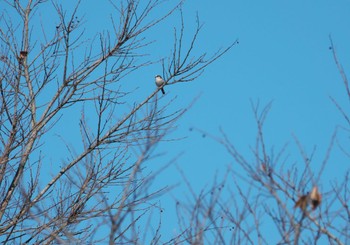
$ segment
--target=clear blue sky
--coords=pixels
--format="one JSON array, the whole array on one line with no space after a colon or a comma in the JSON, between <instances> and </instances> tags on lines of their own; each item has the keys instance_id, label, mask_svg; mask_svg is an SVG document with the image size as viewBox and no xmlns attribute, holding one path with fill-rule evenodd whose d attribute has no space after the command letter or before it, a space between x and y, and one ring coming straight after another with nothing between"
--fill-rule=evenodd
<instances>
[{"instance_id":1,"label":"clear blue sky","mask_svg":"<svg viewBox=\"0 0 350 245\"><path fill-rule=\"evenodd\" d=\"M273 107L266 123L266 137L271 146L279 146L286 141L292 141L291 135L295 134L309 152L317 144L319 154L323 155L335 126L341 123L342 118L329 99L329 95L335 97L345 105L346 99L341 78L336 68L329 46L329 36L331 34L340 59L345 69L350 70L349 56L348 58L350 33L345 30L350 19L348 15L350 8L349 2L345 1L332 2L328 1L266 1L262 2L252 1L219 1L215 5L208 1L198 4L194 1L184 5L189 19L197 10L204 25L199 50L213 50L217 47L226 45L232 40L239 37L240 43L224 57L208 68L203 76L192 84L178 86L173 92L189 99L201 93L201 98L180 123L188 139L178 144L186 151L183 165L190 175L200 169L204 176L210 177L213 170L220 169L224 171L225 165L232 161L215 143L194 133L186 133L185 129L194 126L216 135L220 126L240 149L247 152L248 146L254 144L256 130L249 100L260 100L262 104L273 100ZM197 181L203 184L208 181L206 177Z\"/></svg>"},{"instance_id":2,"label":"clear blue sky","mask_svg":"<svg viewBox=\"0 0 350 245\"><path fill-rule=\"evenodd\" d=\"M193 83L166 87L167 94L163 102L177 97L172 106L174 109L185 107L196 97L201 94L200 98L180 121L178 130L167 138L188 137L184 140L159 144L158 153L167 153L155 161L155 167L166 163L179 154L184 153L176 163L181 167L194 188L198 191L213 180L216 170L223 176L228 165L234 166L234 161L219 144L195 131L188 131L192 127L200 129L214 135L218 135L220 126L232 141L247 156L251 156L249 146L255 143L256 129L250 102L260 100L261 105L273 100L273 106L266 123L265 131L268 147L281 147L283 143L290 142L293 146L292 133L298 138L309 154L317 144L316 159L322 159L336 125L343 124L342 118L328 97L336 97L342 105L346 105L346 97L341 78L337 70L330 49L329 35L331 34L337 51L345 70L350 71L350 34L349 30L350 16L350 2L345 0L337 1L276 1L246 1L218 0L195 0L184 3L185 31L185 42L190 38L195 26L195 18L197 11L201 21L204 25L196 47L197 55L203 52L214 53L219 47L225 47L238 38L240 44L235 46L223 57L206 69L203 75ZM86 35L91 36L96 32L110 28L108 0L90 1L83 1L79 14L85 14ZM179 15L176 14L146 33L146 37L157 42L146 48L153 58L160 58L172 48L173 36L173 27L179 24ZM130 105L139 101L155 89L154 75L162 73L160 65L153 65L131 76L128 87L138 89L135 93L135 101L129 101ZM174 212L175 205L171 196L168 195L160 199L165 211L163 215L165 228L170 235L176 223ZM155 188L162 185L169 185L182 182L181 178L174 166L163 173L155 183ZM341 170L348 169L345 162L335 162L336 167L329 168L327 178L335 178ZM187 192L185 184L181 184L171 195L180 196ZM293 147L290 151L295 162L301 159ZM63 134L59 128L49 133L57 139L56 134ZM336 153L331 159L342 160ZM54 150L51 157L57 157ZM51 13L39 13L43 16ZM320 187L326 187L326 181Z\"/></svg>"}]
</instances>

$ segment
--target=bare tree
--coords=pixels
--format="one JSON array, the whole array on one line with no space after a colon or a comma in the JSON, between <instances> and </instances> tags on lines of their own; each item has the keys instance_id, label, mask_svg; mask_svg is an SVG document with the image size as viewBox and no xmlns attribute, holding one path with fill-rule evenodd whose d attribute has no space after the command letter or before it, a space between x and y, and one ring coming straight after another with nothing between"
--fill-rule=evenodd
<instances>
[{"instance_id":1,"label":"bare tree","mask_svg":"<svg viewBox=\"0 0 350 245\"><path fill-rule=\"evenodd\" d=\"M5 243L21 244L86 243L100 242L141 244L149 240L154 245L160 242L159 226L142 226L140 220L154 212L161 213L161 208L151 199L167 191L166 187L150 192L150 186L157 173L144 171L145 164L151 160L156 146L175 126L176 121L187 109L179 107L176 112L167 111L167 104L159 102L158 93L163 87L156 88L139 102L133 101L132 92L122 89L130 75L147 66L157 63L163 68L164 86L181 82L189 82L197 78L207 66L229 50L236 42L208 58L205 53L196 58L192 55L201 26L198 21L192 40L187 46L184 41L185 26L182 17L179 30L175 31L173 49L162 59L145 58L143 51L153 40L148 40L145 33L176 12L181 12L182 0L160 16L152 14L162 8L163 0L147 0L109 1L115 13L112 17L112 29L98 34L90 40L84 32L84 20L79 13L82 4L79 0L69 14L60 3L40 0L5 1L0 17L0 90L1 94L0 107L0 240ZM55 25L35 20L38 13L53 7L57 18ZM63 142L66 146L66 155L50 160L45 157L49 150ZM73 145L76 141L68 138L68 128L80 133L82 145ZM60 130L61 141L57 144L50 134L54 130ZM69 125L59 124L63 120L68 120Z\"/></svg>"},{"instance_id":2,"label":"bare tree","mask_svg":"<svg viewBox=\"0 0 350 245\"><path fill-rule=\"evenodd\" d=\"M345 122L339 122L328 142L328 148L323 155L323 159L320 163L315 156L317 152L315 147L311 152L307 152L297 137L293 136L293 141L277 148L268 145L264 131L265 122L273 103L262 106L258 103L252 103L252 109L256 124L256 141L250 149L251 155L241 153L226 133L222 129L222 135L218 137L197 129L201 134L205 134L223 146L234 161L220 182L216 181L210 188L204 188L202 192L198 193L191 191L188 200L178 200L177 206L180 228L179 236L176 240L193 244L204 244L216 242L215 244L350 244L350 192L348 139L350 124L348 108L340 105L335 97L330 99L343 116ZM347 98L350 100L349 84L346 74L339 61L331 39L331 49L336 65L343 81ZM327 178L326 167L330 166L335 169L340 165L347 166L347 172L339 172L339 176L336 180ZM332 154L343 154L343 162L338 163L331 160ZM290 153L291 144L297 147L299 154L295 155ZM192 185L187 181L190 191Z\"/></svg>"}]
</instances>

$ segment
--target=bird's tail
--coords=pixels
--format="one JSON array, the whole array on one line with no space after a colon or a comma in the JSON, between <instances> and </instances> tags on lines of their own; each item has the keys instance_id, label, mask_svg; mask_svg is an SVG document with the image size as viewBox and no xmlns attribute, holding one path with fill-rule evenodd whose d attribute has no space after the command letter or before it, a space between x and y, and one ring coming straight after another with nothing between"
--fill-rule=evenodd
<instances>
[{"instance_id":1,"label":"bird's tail","mask_svg":"<svg viewBox=\"0 0 350 245\"><path fill-rule=\"evenodd\" d=\"M165 92L164 88L161 88L162 93L165 94Z\"/></svg>"}]
</instances>

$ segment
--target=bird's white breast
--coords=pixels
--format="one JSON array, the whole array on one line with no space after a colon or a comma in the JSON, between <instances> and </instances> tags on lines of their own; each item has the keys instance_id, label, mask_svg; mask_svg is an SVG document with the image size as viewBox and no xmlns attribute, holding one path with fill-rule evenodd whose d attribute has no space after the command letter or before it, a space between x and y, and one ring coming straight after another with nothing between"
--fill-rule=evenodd
<instances>
[{"instance_id":1,"label":"bird's white breast","mask_svg":"<svg viewBox=\"0 0 350 245\"><path fill-rule=\"evenodd\" d=\"M157 76L155 82L157 86L159 86L163 85L164 81L162 78L158 77Z\"/></svg>"}]
</instances>

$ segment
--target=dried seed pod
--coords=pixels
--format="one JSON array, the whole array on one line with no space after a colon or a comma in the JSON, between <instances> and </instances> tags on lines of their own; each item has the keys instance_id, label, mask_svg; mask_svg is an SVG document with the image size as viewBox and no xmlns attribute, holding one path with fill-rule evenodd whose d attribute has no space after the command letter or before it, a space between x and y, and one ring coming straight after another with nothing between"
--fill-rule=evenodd
<instances>
[{"instance_id":1,"label":"dried seed pod","mask_svg":"<svg viewBox=\"0 0 350 245\"><path fill-rule=\"evenodd\" d=\"M313 210L317 208L320 204L322 199L322 195L318 192L318 188L315 186L314 186L310 194L310 198L311 204Z\"/></svg>"},{"instance_id":2,"label":"dried seed pod","mask_svg":"<svg viewBox=\"0 0 350 245\"><path fill-rule=\"evenodd\" d=\"M295 204L294 208L300 207L299 208L303 211L305 211L307 207L308 201L308 195L304 195L300 197L299 198Z\"/></svg>"},{"instance_id":3,"label":"dried seed pod","mask_svg":"<svg viewBox=\"0 0 350 245\"><path fill-rule=\"evenodd\" d=\"M25 59L23 58L27 57L28 53L27 51L20 51L20 59Z\"/></svg>"}]
</instances>

